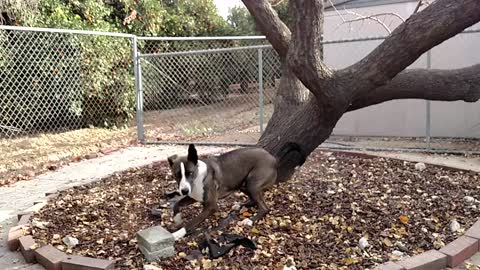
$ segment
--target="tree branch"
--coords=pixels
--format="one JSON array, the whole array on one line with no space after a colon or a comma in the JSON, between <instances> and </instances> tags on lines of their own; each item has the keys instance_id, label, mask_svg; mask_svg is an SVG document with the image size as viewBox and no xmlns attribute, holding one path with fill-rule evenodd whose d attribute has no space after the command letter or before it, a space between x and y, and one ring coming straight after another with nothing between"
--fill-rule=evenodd
<instances>
[{"instance_id":1,"label":"tree branch","mask_svg":"<svg viewBox=\"0 0 480 270\"><path fill-rule=\"evenodd\" d=\"M295 74L309 90L317 96L323 94L322 87L325 80L332 77L334 73L321 61L321 37L323 33L323 12L324 4L323 0L289 0L289 8L293 18L292 31L292 37L288 57L288 64Z\"/></svg>"},{"instance_id":2,"label":"tree branch","mask_svg":"<svg viewBox=\"0 0 480 270\"><path fill-rule=\"evenodd\" d=\"M281 20L276 12L272 8L269 2L265 0L242 0L244 4L247 8L253 17L260 31L264 34L275 50L276 50L280 57L284 59L286 57L291 37L291 33L289 29Z\"/></svg>"},{"instance_id":3,"label":"tree branch","mask_svg":"<svg viewBox=\"0 0 480 270\"><path fill-rule=\"evenodd\" d=\"M460 69L450 70L419 69L412 69L401 72L397 76L384 86L377 88L358 98L353 101L348 110L351 111L388 101L398 99L422 99L444 101L456 101L477 102L480 98L480 64L469 67Z\"/></svg>"},{"instance_id":4,"label":"tree branch","mask_svg":"<svg viewBox=\"0 0 480 270\"><path fill-rule=\"evenodd\" d=\"M452 37L480 20L480 1L476 0L437 0L420 12L412 15L406 22L397 27L389 37L380 45L362 60L338 73L348 78L352 86L352 91L356 94L361 94L383 85L411 64L424 53L433 47Z\"/></svg>"}]
</instances>

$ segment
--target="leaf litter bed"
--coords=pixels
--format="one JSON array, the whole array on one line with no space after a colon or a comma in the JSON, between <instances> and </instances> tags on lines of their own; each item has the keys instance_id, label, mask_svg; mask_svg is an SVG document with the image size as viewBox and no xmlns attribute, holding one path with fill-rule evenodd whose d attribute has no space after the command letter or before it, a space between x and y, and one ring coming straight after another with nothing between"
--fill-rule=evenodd
<instances>
[{"instance_id":1,"label":"leaf litter bed","mask_svg":"<svg viewBox=\"0 0 480 270\"><path fill-rule=\"evenodd\" d=\"M391 159L362 157L338 153L316 151L289 182L281 184L266 193L266 199L271 211L266 218L250 227L241 225L237 222L255 213L255 209L242 209L235 214L235 219L220 231L212 229L213 238L220 233L236 233L249 237L257 243L257 249L253 251L240 247L235 248L223 257L212 260L199 256L197 241L203 238L201 234L184 238L175 244L177 256L151 263L165 269L281 269L293 260L298 269L366 269L389 260L396 260L404 256L411 256L433 248L438 249L457 238L480 217L479 203L480 180L477 173L460 171L427 165L425 170L417 170L414 163ZM138 231L154 225L161 225L171 231L176 229L172 217L171 209L165 209L163 218L151 216L150 209L161 201L164 193L173 190L175 186L166 163L162 162L145 167L133 169L114 175L95 183L63 191L34 217L37 221L49 222L44 228L34 228L34 237L43 244L49 243L68 253L94 257L116 259L118 269L142 269L146 262L137 247L135 236ZM238 193L220 201L220 211L201 226L205 230L216 225L230 213L233 204L247 199ZM196 204L183 209L183 218L187 219L201 210L201 206ZM72 248L66 247L62 240L66 235L79 239L79 244ZM359 241L362 237L368 241L368 246L361 250ZM454 233L451 227L453 219L461 225Z\"/></svg>"}]
</instances>

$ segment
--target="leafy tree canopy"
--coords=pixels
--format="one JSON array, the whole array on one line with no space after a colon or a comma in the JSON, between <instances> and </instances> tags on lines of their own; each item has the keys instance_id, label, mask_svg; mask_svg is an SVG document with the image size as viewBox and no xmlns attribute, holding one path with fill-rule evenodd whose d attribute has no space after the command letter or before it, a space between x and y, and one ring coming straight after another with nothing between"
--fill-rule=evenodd
<instances>
[{"instance_id":1,"label":"leafy tree canopy","mask_svg":"<svg viewBox=\"0 0 480 270\"><path fill-rule=\"evenodd\" d=\"M39 0L35 8L16 13L16 25L51 27L75 29L109 31L130 33L145 36L200 36L226 34L230 33L231 29L224 19L218 13L212 0L168 0L164 1L152 0L106 0L102 1L94 0Z\"/></svg>"},{"instance_id":2,"label":"leafy tree canopy","mask_svg":"<svg viewBox=\"0 0 480 270\"><path fill-rule=\"evenodd\" d=\"M247 9L243 6L236 6L230 9L229 14L227 21L232 29L232 33L235 35L257 35L261 34L257 28L253 17ZM291 21L291 17L288 13L288 1L284 0L279 2L272 7L277 13L279 17L282 21L288 25L290 25Z\"/></svg>"}]
</instances>

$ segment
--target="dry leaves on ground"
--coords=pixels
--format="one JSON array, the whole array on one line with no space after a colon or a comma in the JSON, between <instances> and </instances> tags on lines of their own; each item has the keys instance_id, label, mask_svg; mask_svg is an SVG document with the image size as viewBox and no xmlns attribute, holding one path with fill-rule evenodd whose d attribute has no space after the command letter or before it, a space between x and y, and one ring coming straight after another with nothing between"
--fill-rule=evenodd
<instances>
[{"instance_id":1,"label":"dry leaves on ground","mask_svg":"<svg viewBox=\"0 0 480 270\"><path fill-rule=\"evenodd\" d=\"M222 232L237 233L250 237L257 243L259 249L252 251L238 247L222 258L214 260L204 258L192 261L192 255L198 254L196 237L187 237L176 243L177 256L157 262L164 269L195 269L202 268L237 269L282 269L285 264L295 264L298 269L366 269L390 259L395 260L434 248L439 248L456 238L480 216L479 203L480 179L476 173L457 171L427 165L424 171L415 170L415 163L379 158L363 158L341 154L316 151L312 154L307 162L292 180L274 188L266 193L266 199L271 211L267 217L251 227L241 225L237 222L254 214L255 209L241 209L236 216L236 220L227 225ZM117 259L120 269L141 269L145 262L136 245L135 232L153 225L162 225L171 231L175 228L170 210L164 210L165 216L161 219L150 216L150 208L159 201L165 191L175 189L168 167L165 162L111 176L100 182L62 192L60 196L35 216L38 220L50 222L45 229L35 229L34 235L45 243L51 243L72 253L96 257ZM220 212L202 225L205 229L216 225L228 215L233 204L246 198L239 196L232 196L220 202ZM79 239L79 244L69 250L60 242L65 235ZM183 218L191 217L200 211L200 205L194 205L183 210ZM453 219L460 223L460 229L454 232L449 228ZM220 232L212 229L213 237Z\"/></svg>"}]
</instances>

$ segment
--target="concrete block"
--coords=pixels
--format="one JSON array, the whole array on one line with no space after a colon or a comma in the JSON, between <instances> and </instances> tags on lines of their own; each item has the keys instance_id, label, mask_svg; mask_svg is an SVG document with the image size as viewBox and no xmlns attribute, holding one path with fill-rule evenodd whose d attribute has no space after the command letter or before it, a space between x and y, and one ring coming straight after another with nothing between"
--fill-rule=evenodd
<instances>
[{"instance_id":1,"label":"concrete block","mask_svg":"<svg viewBox=\"0 0 480 270\"><path fill-rule=\"evenodd\" d=\"M17 226L10 228L8 233L7 240L7 245L10 251L14 251L18 249L19 247L19 238L23 237L24 235L23 231L22 226Z\"/></svg>"},{"instance_id":2,"label":"concrete block","mask_svg":"<svg viewBox=\"0 0 480 270\"><path fill-rule=\"evenodd\" d=\"M22 215L19 220L17 225L26 225L30 223L30 219L33 214L34 213L29 213Z\"/></svg>"},{"instance_id":3,"label":"concrete block","mask_svg":"<svg viewBox=\"0 0 480 270\"><path fill-rule=\"evenodd\" d=\"M405 268L400 265L390 261L389 262L382 264L374 268L374 270L405 270L403 269Z\"/></svg>"},{"instance_id":4,"label":"concrete block","mask_svg":"<svg viewBox=\"0 0 480 270\"><path fill-rule=\"evenodd\" d=\"M41 247L35 250L35 257L37 262L41 265L47 270L62 270L62 264L61 264L64 259L66 259L67 255L63 252L50 245L49 245Z\"/></svg>"},{"instance_id":5,"label":"concrete block","mask_svg":"<svg viewBox=\"0 0 480 270\"><path fill-rule=\"evenodd\" d=\"M29 236L22 236L19 240L20 246L20 250L24 258L27 263L34 263L36 262L35 258L35 254L34 251L37 247L33 238L31 235L27 235Z\"/></svg>"},{"instance_id":6,"label":"concrete block","mask_svg":"<svg viewBox=\"0 0 480 270\"><path fill-rule=\"evenodd\" d=\"M33 214L33 212L31 211L24 211L17 213L17 218L18 222L20 220L22 216L29 214Z\"/></svg>"},{"instance_id":7,"label":"concrete block","mask_svg":"<svg viewBox=\"0 0 480 270\"><path fill-rule=\"evenodd\" d=\"M146 249L142 246L138 246L140 250L147 260L148 261L152 261L161 258L166 258L170 257L175 256L175 250L173 246L168 247L161 250L155 251L150 251Z\"/></svg>"},{"instance_id":8,"label":"concrete block","mask_svg":"<svg viewBox=\"0 0 480 270\"><path fill-rule=\"evenodd\" d=\"M175 242L173 235L161 226L154 226L138 232L137 237L138 245L142 247L146 250L150 252L154 252L163 250L170 247L173 247Z\"/></svg>"},{"instance_id":9,"label":"concrete block","mask_svg":"<svg viewBox=\"0 0 480 270\"><path fill-rule=\"evenodd\" d=\"M27 212L32 212L36 213L40 211L47 203L46 201L42 201L44 202L39 202L30 207L25 211Z\"/></svg>"},{"instance_id":10,"label":"concrete block","mask_svg":"<svg viewBox=\"0 0 480 270\"><path fill-rule=\"evenodd\" d=\"M439 251L447 255L447 265L450 267L456 267L476 253L479 249L479 239L471 238L466 236L462 236L448 244Z\"/></svg>"},{"instance_id":11,"label":"concrete block","mask_svg":"<svg viewBox=\"0 0 480 270\"><path fill-rule=\"evenodd\" d=\"M464 235L473 238L480 239L480 219L476 221L473 226L472 226L466 231Z\"/></svg>"},{"instance_id":12,"label":"concrete block","mask_svg":"<svg viewBox=\"0 0 480 270\"><path fill-rule=\"evenodd\" d=\"M62 270L100 270L115 269L115 262L110 260L97 259L88 257L78 256L67 256L62 262Z\"/></svg>"},{"instance_id":13,"label":"concrete block","mask_svg":"<svg viewBox=\"0 0 480 270\"><path fill-rule=\"evenodd\" d=\"M434 270L445 269L447 265L447 255L444 254L436 250L430 250L423 253L417 255L397 262L397 264L403 266L405 270Z\"/></svg>"}]
</instances>

